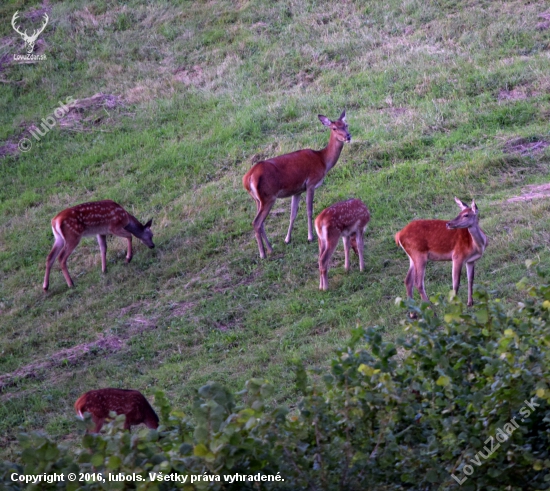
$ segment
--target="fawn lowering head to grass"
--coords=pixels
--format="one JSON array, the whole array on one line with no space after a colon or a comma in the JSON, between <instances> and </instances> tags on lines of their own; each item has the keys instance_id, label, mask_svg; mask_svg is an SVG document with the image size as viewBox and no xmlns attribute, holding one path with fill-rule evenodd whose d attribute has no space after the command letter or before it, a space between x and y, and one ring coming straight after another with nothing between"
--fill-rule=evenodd
<instances>
[{"instance_id":1,"label":"fawn lowering head to grass","mask_svg":"<svg viewBox=\"0 0 550 491\"><path fill-rule=\"evenodd\" d=\"M452 261L452 285L454 292L458 293L462 265L466 263L468 283L468 306L473 305L473 292L474 270L475 261L481 257L488 243L487 238L479 226L479 210L473 200L470 207L455 197L456 202L462 211L453 221L437 220L416 220L410 223L395 235L395 240L397 245L403 248L410 260L410 267L406 277L405 282L408 298L412 298L415 285L423 301L429 302L424 285L425 270L428 261Z\"/></svg>"},{"instance_id":2,"label":"fawn lowering head to grass","mask_svg":"<svg viewBox=\"0 0 550 491\"><path fill-rule=\"evenodd\" d=\"M359 257L360 272L364 269L363 250L364 246L364 233L366 226L370 219L370 213L365 204L360 199L351 199L346 201L335 203L321 212L315 219L315 228L318 236L319 250L320 290L328 290L328 272L330 259L336 248L341 235L343 239L345 258L345 270L349 271L349 251L351 246Z\"/></svg>"},{"instance_id":3,"label":"fawn lowering head to grass","mask_svg":"<svg viewBox=\"0 0 550 491\"><path fill-rule=\"evenodd\" d=\"M151 229L152 219L143 225L133 216L118 204L110 200L84 203L64 210L54 217L51 222L55 240L54 245L46 260L46 271L43 286L44 291L48 291L50 271L53 264L58 256L63 274L69 287L75 286L67 269L67 259L79 243L82 237L96 235L100 247L102 266L102 272L106 273L106 254L107 248L106 235L110 234L119 236L128 239L126 262L130 262L132 258L132 235L137 236L148 248L154 248L153 235Z\"/></svg>"},{"instance_id":4,"label":"fawn lowering head to grass","mask_svg":"<svg viewBox=\"0 0 550 491\"><path fill-rule=\"evenodd\" d=\"M301 195L305 190L308 221L308 241L313 241L313 228L312 221L314 190L322 184L324 178L329 171L337 162L344 144L351 141L351 136L349 132L344 110L337 121L331 121L323 115L318 116L323 125L329 127L331 131L328 145L322 150L303 149L256 163L243 177L243 186L254 200L257 208L257 214L253 221L253 225L261 259L266 257L264 241L269 253L273 250L265 232L264 223L271 209L277 198L283 198L292 197L289 229L285 240L288 244L291 240L291 232L298 209Z\"/></svg>"},{"instance_id":5,"label":"fawn lowering head to grass","mask_svg":"<svg viewBox=\"0 0 550 491\"><path fill-rule=\"evenodd\" d=\"M133 426L143 423L148 427L152 429L158 428L159 424L159 418L147 400L142 393L136 390L107 388L89 391L79 397L74 406L77 415L82 418L86 412L91 413L93 422L95 423L94 433L98 433L111 412L115 412L117 415L124 414L126 417L124 428L129 430Z\"/></svg>"}]
</instances>

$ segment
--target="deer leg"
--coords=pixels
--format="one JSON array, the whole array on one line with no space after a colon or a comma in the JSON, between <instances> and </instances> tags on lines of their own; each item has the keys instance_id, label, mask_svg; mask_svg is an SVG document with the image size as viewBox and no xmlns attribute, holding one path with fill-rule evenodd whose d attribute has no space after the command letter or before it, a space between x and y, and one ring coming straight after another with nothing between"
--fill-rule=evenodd
<instances>
[{"instance_id":1,"label":"deer leg","mask_svg":"<svg viewBox=\"0 0 550 491\"><path fill-rule=\"evenodd\" d=\"M127 239L127 246L126 263L129 263L132 259L133 255L132 248L132 234L127 230L123 228L113 227L109 227L109 232L114 235Z\"/></svg>"},{"instance_id":2,"label":"deer leg","mask_svg":"<svg viewBox=\"0 0 550 491\"><path fill-rule=\"evenodd\" d=\"M330 234L330 232L325 231L326 236L321 239L323 244L322 253L320 248L319 262L320 276L321 276L320 287L321 290L328 290L328 277L329 263L331 258L338 243L339 238L339 234Z\"/></svg>"},{"instance_id":3,"label":"deer leg","mask_svg":"<svg viewBox=\"0 0 550 491\"><path fill-rule=\"evenodd\" d=\"M364 248L364 239L363 230L359 230L355 235L355 243L356 247L354 249L359 258L359 261L360 271L364 271L364 258L363 254ZM352 241L352 247L353 245L353 239Z\"/></svg>"},{"instance_id":4,"label":"deer leg","mask_svg":"<svg viewBox=\"0 0 550 491\"><path fill-rule=\"evenodd\" d=\"M319 288L320 290L324 290L324 280L322 272L321 258L323 254L325 242L322 239L321 234L318 234L319 255L318 264L319 264L320 276L320 281Z\"/></svg>"},{"instance_id":5,"label":"deer leg","mask_svg":"<svg viewBox=\"0 0 550 491\"><path fill-rule=\"evenodd\" d=\"M409 255L410 266L404 282L406 287L407 295L407 299L412 300L413 298L414 290L414 286L416 274L416 270L415 265L413 260ZM418 315L414 312L409 312L408 316L412 319L416 319Z\"/></svg>"},{"instance_id":6,"label":"deer leg","mask_svg":"<svg viewBox=\"0 0 550 491\"><path fill-rule=\"evenodd\" d=\"M472 262L470 263L466 263L466 267L468 283L468 301L467 305L472 307L473 303L473 285L475 273L474 270L475 264L476 263Z\"/></svg>"},{"instance_id":7,"label":"deer leg","mask_svg":"<svg viewBox=\"0 0 550 491\"><path fill-rule=\"evenodd\" d=\"M345 258L345 270L349 272L350 263L349 258L351 242L351 238L348 236L344 236L342 237L343 241Z\"/></svg>"},{"instance_id":8,"label":"deer leg","mask_svg":"<svg viewBox=\"0 0 550 491\"><path fill-rule=\"evenodd\" d=\"M457 295L459 290L460 282L460 278L463 264L462 261L454 259L452 262L452 284L453 290Z\"/></svg>"},{"instance_id":9,"label":"deer leg","mask_svg":"<svg viewBox=\"0 0 550 491\"><path fill-rule=\"evenodd\" d=\"M131 237L127 237L127 248L126 263L130 263L130 260L131 262L133 256L132 247L132 237L130 236Z\"/></svg>"},{"instance_id":10,"label":"deer leg","mask_svg":"<svg viewBox=\"0 0 550 491\"><path fill-rule=\"evenodd\" d=\"M357 234L355 233L351 235L351 247L357 256L359 256L359 254L357 246Z\"/></svg>"},{"instance_id":11,"label":"deer leg","mask_svg":"<svg viewBox=\"0 0 550 491\"><path fill-rule=\"evenodd\" d=\"M257 214L253 221L253 226L259 250L259 254L262 259L266 257L263 241L264 236L266 239L266 245L270 253L272 252L272 248L266 236L264 226L264 222L272 207L275 201L275 200L265 203L262 207L261 203Z\"/></svg>"},{"instance_id":12,"label":"deer leg","mask_svg":"<svg viewBox=\"0 0 550 491\"><path fill-rule=\"evenodd\" d=\"M265 222L263 223L261 227L261 235L265 243L269 253L271 253L273 250L272 246L270 242L267 237L265 230Z\"/></svg>"},{"instance_id":13,"label":"deer leg","mask_svg":"<svg viewBox=\"0 0 550 491\"><path fill-rule=\"evenodd\" d=\"M65 245L65 241L61 235L55 235L54 231L55 241L52 249L47 258L46 263L46 270L43 285L43 290L47 291L49 287L49 279L51 268L60 253L63 249Z\"/></svg>"},{"instance_id":14,"label":"deer leg","mask_svg":"<svg viewBox=\"0 0 550 491\"><path fill-rule=\"evenodd\" d=\"M314 237L313 232L313 221L312 217L313 213L313 204L315 187L311 186L306 191L306 205L307 209L308 229L308 240L309 242L313 241Z\"/></svg>"},{"instance_id":15,"label":"deer leg","mask_svg":"<svg viewBox=\"0 0 550 491\"><path fill-rule=\"evenodd\" d=\"M104 274L106 271L106 252L107 250L106 235L97 234L97 240L99 245L101 257L102 271Z\"/></svg>"},{"instance_id":16,"label":"deer leg","mask_svg":"<svg viewBox=\"0 0 550 491\"><path fill-rule=\"evenodd\" d=\"M263 222L260 228L260 234L262 238L266 245L269 252L272 252L272 247L269 241L265 232L265 227ZM261 209L261 202L258 200L253 196L257 209L257 215L260 213Z\"/></svg>"},{"instance_id":17,"label":"deer leg","mask_svg":"<svg viewBox=\"0 0 550 491\"><path fill-rule=\"evenodd\" d=\"M295 219L296 218L300 202L301 195L300 194L296 195L293 195L291 199L291 205L290 222L288 231L285 240L287 244L291 242L291 233Z\"/></svg>"},{"instance_id":18,"label":"deer leg","mask_svg":"<svg viewBox=\"0 0 550 491\"><path fill-rule=\"evenodd\" d=\"M417 258L415 266L415 284L418 291L421 297L424 302L429 302L429 299L426 293L424 283L426 266L427 264L427 258L423 257Z\"/></svg>"},{"instance_id":19,"label":"deer leg","mask_svg":"<svg viewBox=\"0 0 550 491\"><path fill-rule=\"evenodd\" d=\"M74 250L80 241L80 238L78 238L74 241L66 241L64 247L59 256L59 262L64 276L69 287L74 287L74 283L71 278L67 266L67 260L70 255Z\"/></svg>"},{"instance_id":20,"label":"deer leg","mask_svg":"<svg viewBox=\"0 0 550 491\"><path fill-rule=\"evenodd\" d=\"M92 419L95 424L94 433L99 433L105 421L105 418L96 417L96 416L92 414Z\"/></svg>"},{"instance_id":21,"label":"deer leg","mask_svg":"<svg viewBox=\"0 0 550 491\"><path fill-rule=\"evenodd\" d=\"M413 260L409 255L410 265L410 266L404 282L406 287L407 295L408 299L413 299L413 291L415 280L416 273L415 269L415 265Z\"/></svg>"}]
</instances>

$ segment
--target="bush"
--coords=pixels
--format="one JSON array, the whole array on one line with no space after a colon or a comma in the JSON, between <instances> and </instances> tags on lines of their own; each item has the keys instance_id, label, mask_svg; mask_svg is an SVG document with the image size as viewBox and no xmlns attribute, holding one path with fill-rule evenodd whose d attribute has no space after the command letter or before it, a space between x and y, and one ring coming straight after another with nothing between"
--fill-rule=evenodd
<instances>
[{"instance_id":1,"label":"bush","mask_svg":"<svg viewBox=\"0 0 550 491\"><path fill-rule=\"evenodd\" d=\"M528 286L523 282L519 285L529 299L507 312L503 303L478 290L474 308L466 310L457 298L433 298L437 310L446 313L439 319L427 305L407 305L421 314L419 321L406 321L404 338L393 342L384 341L378 327L354 330L349 347L337 353L328 372L318 370L308 375L300 363L296 363L297 387L302 396L296 408L266 407L271 385L263 380L248 380L245 389L235 395L215 382L199 389L191 416L172 411L162 392L156 394L162 424L157 431L145 429L133 434L121 431L123 415L107 426L107 434L83 436L81 450L70 450L40 434L20 435L20 462L0 464L0 481L6 489L24 489L27 484L12 481L11 474L89 473L89 482L42 483L35 489L164 489L388 490L408 489L427 490L537 490L548 489L550 460L549 451L550 390L547 385L549 332L550 285ZM126 475L132 476L133 481L113 481ZM97 482L97 472L107 481Z\"/></svg>"}]
</instances>

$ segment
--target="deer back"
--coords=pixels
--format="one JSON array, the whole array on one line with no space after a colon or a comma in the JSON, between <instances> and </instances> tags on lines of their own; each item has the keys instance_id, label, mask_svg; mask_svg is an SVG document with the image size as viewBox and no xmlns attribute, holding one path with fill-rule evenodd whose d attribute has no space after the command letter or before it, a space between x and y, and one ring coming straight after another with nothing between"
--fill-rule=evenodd
<instances>
[{"instance_id":1,"label":"deer back","mask_svg":"<svg viewBox=\"0 0 550 491\"><path fill-rule=\"evenodd\" d=\"M370 219L370 214L366 205L360 199L352 199L336 203L327 208L320 213L315 220L316 228L320 228L324 225L345 235L356 233L360 229L364 229Z\"/></svg>"},{"instance_id":2,"label":"deer back","mask_svg":"<svg viewBox=\"0 0 550 491\"><path fill-rule=\"evenodd\" d=\"M267 194L280 198L288 197L305 190L308 182L320 182L325 176L325 165L318 150L304 149L256 163L243 178L244 187L249 191L251 178L255 180L258 188Z\"/></svg>"},{"instance_id":3,"label":"deer back","mask_svg":"<svg viewBox=\"0 0 550 491\"><path fill-rule=\"evenodd\" d=\"M75 411L82 417L85 412L89 412L97 418L107 418L111 411L117 414L122 414L126 415L126 425L131 426L143 423L152 428L158 427L159 418L147 400L142 393L136 390L108 388L89 391L81 396L75 403Z\"/></svg>"},{"instance_id":4,"label":"deer back","mask_svg":"<svg viewBox=\"0 0 550 491\"><path fill-rule=\"evenodd\" d=\"M409 255L412 251L419 253L446 256L454 251L471 249L473 240L467 229L449 229L445 226L449 221L441 220L416 220L411 222L395 235L396 244L402 246Z\"/></svg>"},{"instance_id":5,"label":"deer back","mask_svg":"<svg viewBox=\"0 0 550 491\"><path fill-rule=\"evenodd\" d=\"M128 213L119 205L113 201L109 200L88 202L64 210L57 215L52 220L52 227L57 226L64 234L68 232L79 236L83 236L103 234L109 234L111 228L123 228L128 225L130 219Z\"/></svg>"}]
</instances>

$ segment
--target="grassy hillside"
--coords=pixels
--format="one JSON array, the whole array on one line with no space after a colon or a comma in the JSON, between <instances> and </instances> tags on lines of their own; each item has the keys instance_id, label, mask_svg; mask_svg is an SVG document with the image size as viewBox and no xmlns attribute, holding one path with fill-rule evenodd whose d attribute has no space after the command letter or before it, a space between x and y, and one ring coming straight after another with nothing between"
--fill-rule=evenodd
<instances>
[{"instance_id":1,"label":"grassy hillside","mask_svg":"<svg viewBox=\"0 0 550 491\"><path fill-rule=\"evenodd\" d=\"M106 0L38 3L10 0L0 5L0 319L0 446L5 457L15 458L13 442L18 429L43 429L60 440L77 437L72 403L85 390L108 386L137 388L149 395L161 387L176 407L187 408L196 388L212 379L237 389L251 376L275 381L277 400L294 401L292 360L300 356L310 366L325 366L335 347L344 345L354 325L379 325L390 338L400 332L403 313L393 302L405 293L403 283L409 262L392 238L412 218L454 218L458 211L452 197L477 201L490 246L478 264L476 281L487 284L496 296L513 301L521 298L514 285L525 273L524 260L535 258L548 268L549 199L508 200L529 193L543 192L549 177L550 54L545 2L505 1L289 1L117 2ZM358 196L368 205L372 216L365 242L365 272L360 273L355 257L350 274L344 272L342 247L334 254L327 293L318 292L317 243L307 244L305 202L301 206L290 246L284 244L290 200L278 201L265 225L276 251L261 262L251 225L256 208L240 182L245 172L258 160L302 148L323 148L329 137L317 114L335 119L345 107L352 140L315 196L314 213L339 200ZM138 242L132 264L124 264L125 244L119 237L108 241L108 273L102 276L96 240L83 240L68 262L76 287L69 291L58 268L53 269L48 294L41 292L45 259L53 243L49 220L62 209L88 200L114 199L144 222L153 216L156 249L150 250ZM24 54L23 42L9 24L16 10L30 31L47 12L50 21L34 48L48 59L31 63L13 61L13 53ZM78 106L37 142L29 132L70 96ZM450 290L450 263L430 263L426 278L427 294ZM26 153L16 150L21 138L29 138L33 146Z\"/></svg>"}]
</instances>

